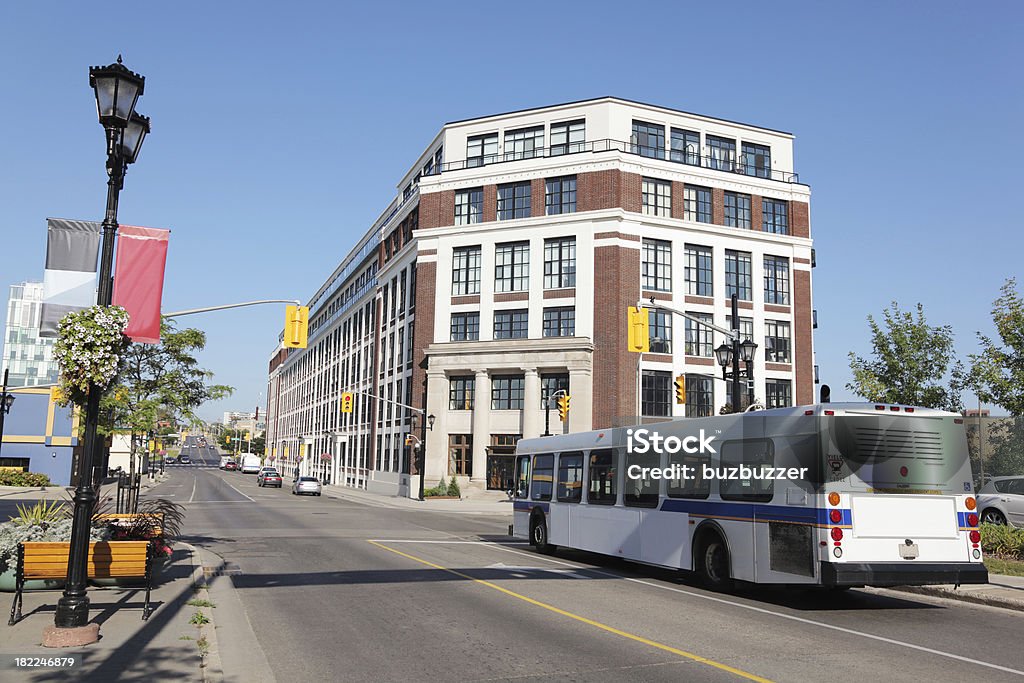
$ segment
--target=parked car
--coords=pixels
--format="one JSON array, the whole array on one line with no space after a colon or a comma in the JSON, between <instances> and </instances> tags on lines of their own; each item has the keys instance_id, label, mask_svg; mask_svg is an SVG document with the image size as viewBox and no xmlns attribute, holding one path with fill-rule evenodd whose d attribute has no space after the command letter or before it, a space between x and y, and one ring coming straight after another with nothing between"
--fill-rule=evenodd
<instances>
[{"instance_id":1,"label":"parked car","mask_svg":"<svg viewBox=\"0 0 1024 683\"><path fill-rule=\"evenodd\" d=\"M189 456L187 455L180 455L178 461L182 464L191 464L191 460Z\"/></svg>"},{"instance_id":2,"label":"parked car","mask_svg":"<svg viewBox=\"0 0 1024 683\"><path fill-rule=\"evenodd\" d=\"M292 493L295 495L304 495L308 494L313 495L320 496L322 492L319 480L313 477L300 477L292 484Z\"/></svg>"},{"instance_id":3,"label":"parked car","mask_svg":"<svg viewBox=\"0 0 1024 683\"><path fill-rule=\"evenodd\" d=\"M980 514L981 523L1008 524L1015 527L1024 528L1024 476L993 477L979 489L977 496L977 508Z\"/></svg>"},{"instance_id":4,"label":"parked car","mask_svg":"<svg viewBox=\"0 0 1024 683\"><path fill-rule=\"evenodd\" d=\"M238 463L233 460L229 460L225 463L224 470L229 471L238 471Z\"/></svg>"},{"instance_id":5,"label":"parked car","mask_svg":"<svg viewBox=\"0 0 1024 683\"><path fill-rule=\"evenodd\" d=\"M257 475L257 482L259 487L272 486L281 488L283 484L283 479L278 471L271 469L265 469Z\"/></svg>"}]
</instances>

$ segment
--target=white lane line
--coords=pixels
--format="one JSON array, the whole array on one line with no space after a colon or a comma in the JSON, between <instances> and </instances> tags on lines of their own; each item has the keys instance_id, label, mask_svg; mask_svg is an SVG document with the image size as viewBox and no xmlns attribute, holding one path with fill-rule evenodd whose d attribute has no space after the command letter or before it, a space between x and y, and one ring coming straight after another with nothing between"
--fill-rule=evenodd
<instances>
[{"instance_id":1,"label":"white lane line","mask_svg":"<svg viewBox=\"0 0 1024 683\"><path fill-rule=\"evenodd\" d=\"M632 578L573 563L557 560L531 553L526 553L506 547L498 543L485 543L496 549L537 560L542 560L561 565L589 570L607 576L617 578L655 588L744 609L793 621L878 641L976 665L1014 674L1024 677L1024 671L974 659L922 646L809 619L781 613L712 596Z\"/></svg>"},{"instance_id":2,"label":"white lane line","mask_svg":"<svg viewBox=\"0 0 1024 683\"><path fill-rule=\"evenodd\" d=\"M196 492L198 481L198 477L194 475L194 484L193 488L192 493L188 502L190 503L193 502L194 497Z\"/></svg>"}]
</instances>

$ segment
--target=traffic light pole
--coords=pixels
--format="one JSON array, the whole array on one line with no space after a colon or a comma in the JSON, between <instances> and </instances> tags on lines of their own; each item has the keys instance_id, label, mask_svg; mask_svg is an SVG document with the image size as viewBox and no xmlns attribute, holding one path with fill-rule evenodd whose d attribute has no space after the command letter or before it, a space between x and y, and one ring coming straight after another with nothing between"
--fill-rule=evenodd
<instances>
[{"instance_id":1,"label":"traffic light pole","mask_svg":"<svg viewBox=\"0 0 1024 683\"><path fill-rule=\"evenodd\" d=\"M551 400L566 394L565 389L560 389L546 396L545 401L545 431L544 436L551 436L550 429L550 404Z\"/></svg>"},{"instance_id":2,"label":"traffic light pole","mask_svg":"<svg viewBox=\"0 0 1024 683\"><path fill-rule=\"evenodd\" d=\"M301 305L301 301L295 300L276 299L274 300L261 300L239 303L200 308L161 314L163 318L176 317L219 310L249 306L267 304L284 303L296 305Z\"/></svg>"}]
</instances>

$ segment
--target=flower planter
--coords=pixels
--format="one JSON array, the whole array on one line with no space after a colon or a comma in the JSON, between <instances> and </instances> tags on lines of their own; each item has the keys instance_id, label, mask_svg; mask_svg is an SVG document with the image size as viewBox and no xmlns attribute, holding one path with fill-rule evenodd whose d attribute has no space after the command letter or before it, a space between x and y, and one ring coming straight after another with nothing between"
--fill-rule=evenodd
<instances>
[{"instance_id":1,"label":"flower planter","mask_svg":"<svg viewBox=\"0 0 1024 683\"><path fill-rule=\"evenodd\" d=\"M426 501L437 500L461 500L461 497L457 496L426 496L425 499Z\"/></svg>"},{"instance_id":2,"label":"flower planter","mask_svg":"<svg viewBox=\"0 0 1024 683\"><path fill-rule=\"evenodd\" d=\"M64 587L66 581L60 580L27 580L24 585L24 590L28 591L37 590L49 590L60 589ZM0 574L0 592L14 592L16 589L16 568L11 567Z\"/></svg>"}]
</instances>

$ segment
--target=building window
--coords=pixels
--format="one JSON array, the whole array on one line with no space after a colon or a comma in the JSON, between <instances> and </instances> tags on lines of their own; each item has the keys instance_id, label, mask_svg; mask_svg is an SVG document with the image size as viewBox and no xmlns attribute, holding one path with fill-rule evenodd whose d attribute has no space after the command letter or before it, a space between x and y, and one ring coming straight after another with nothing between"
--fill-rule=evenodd
<instances>
[{"instance_id":1,"label":"building window","mask_svg":"<svg viewBox=\"0 0 1024 683\"><path fill-rule=\"evenodd\" d=\"M642 184L642 210L643 214L667 217L671 216L671 182L643 177Z\"/></svg>"},{"instance_id":2,"label":"building window","mask_svg":"<svg viewBox=\"0 0 1024 683\"><path fill-rule=\"evenodd\" d=\"M666 311L651 309L649 312L649 348L651 353L672 353L672 314Z\"/></svg>"},{"instance_id":3,"label":"building window","mask_svg":"<svg viewBox=\"0 0 1024 683\"><path fill-rule=\"evenodd\" d=\"M712 197L710 188L687 185L684 188L684 219L690 221L708 223L712 222Z\"/></svg>"},{"instance_id":4,"label":"building window","mask_svg":"<svg viewBox=\"0 0 1024 683\"><path fill-rule=\"evenodd\" d=\"M585 122L581 120L551 124L550 138L551 146L550 155L570 154L585 151Z\"/></svg>"},{"instance_id":5,"label":"building window","mask_svg":"<svg viewBox=\"0 0 1024 683\"><path fill-rule=\"evenodd\" d=\"M492 389L491 406L492 410L519 410L523 408L524 388L524 378L521 374L517 376L492 376Z\"/></svg>"},{"instance_id":6,"label":"building window","mask_svg":"<svg viewBox=\"0 0 1024 683\"><path fill-rule=\"evenodd\" d=\"M790 380L773 379L766 379L766 408L789 407L793 406L792 399L792 392Z\"/></svg>"},{"instance_id":7,"label":"building window","mask_svg":"<svg viewBox=\"0 0 1024 683\"><path fill-rule=\"evenodd\" d=\"M672 387L673 381L671 372L663 371L644 370L642 374L642 396L641 407L643 416L671 416Z\"/></svg>"},{"instance_id":8,"label":"building window","mask_svg":"<svg viewBox=\"0 0 1024 683\"><path fill-rule=\"evenodd\" d=\"M685 379L687 400L685 413L687 417L704 417L713 416L714 412L713 380L711 377L687 375Z\"/></svg>"},{"instance_id":9,"label":"building window","mask_svg":"<svg viewBox=\"0 0 1024 683\"><path fill-rule=\"evenodd\" d=\"M764 198L762 211L763 221L762 229L766 232L785 235L788 234L788 202L783 200L779 200Z\"/></svg>"},{"instance_id":10,"label":"building window","mask_svg":"<svg viewBox=\"0 0 1024 683\"><path fill-rule=\"evenodd\" d=\"M789 305L789 263L788 258L772 256L764 256L764 271L765 303L784 305Z\"/></svg>"},{"instance_id":11,"label":"building window","mask_svg":"<svg viewBox=\"0 0 1024 683\"><path fill-rule=\"evenodd\" d=\"M516 242L496 245L495 258L495 292L527 291L529 284L529 265L530 247L529 242Z\"/></svg>"},{"instance_id":12,"label":"building window","mask_svg":"<svg viewBox=\"0 0 1024 683\"><path fill-rule=\"evenodd\" d=\"M685 323L685 332L686 336L685 349L685 355L710 358L713 353L713 333L710 327L686 318ZM689 311L687 313L705 323L712 323L712 315L708 313L701 313Z\"/></svg>"},{"instance_id":13,"label":"building window","mask_svg":"<svg viewBox=\"0 0 1024 683\"><path fill-rule=\"evenodd\" d=\"M449 378L449 402L450 410L472 410L473 408L475 385L475 380L473 376L455 376Z\"/></svg>"},{"instance_id":14,"label":"building window","mask_svg":"<svg viewBox=\"0 0 1024 683\"><path fill-rule=\"evenodd\" d=\"M749 340L753 340L754 335L753 328L753 319L748 317L739 317L739 323L738 327L734 324L730 313L727 318L729 329L738 329L741 341Z\"/></svg>"},{"instance_id":15,"label":"building window","mask_svg":"<svg viewBox=\"0 0 1024 683\"><path fill-rule=\"evenodd\" d=\"M576 176L566 176L566 177L546 179L546 194L545 198L546 214L551 215L563 214L576 212Z\"/></svg>"},{"instance_id":16,"label":"building window","mask_svg":"<svg viewBox=\"0 0 1024 683\"><path fill-rule=\"evenodd\" d=\"M576 243L575 238L570 237L566 238L545 239L544 250L544 289L553 289L575 287L576 261Z\"/></svg>"},{"instance_id":17,"label":"building window","mask_svg":"<svg viewBox=\"0 0 1024 683\"><path fill-rule=\"evenodd\" d=\"M751 229L751 195L729 192L724 192L724 222L727 227L734 227L746 229Z\"/></svg>"},{"instance_id":18,"label":"building window","mask_svg":"<svg viewBox=\"0 0 1024 683\"><path fill-rule=\"evenodd\" d=\"M700 165L700 152L699 133L693 131L671 128L671 143L670 160L681 163L698 166Z\"/></svg>"},{"instance_id":19,"label":"building window","mask_svg":"<svg viewBox=\"0 0 1024 683\"><path fill-rule=\"evenodd\" d=\"M686 294L707 297L713 296L712 248L686 244L685 249L685 263L684 272L686 284Z\"/></svg>"},{"instance_id":20,"label":"building window","mask_svg":"<svg viewBox=\"0 0 1024 683\"><path fill-rule=\"evenodd\" d=\"M449 437L449 464L448 475L472 476L472 434L451 434Z\"/></svg>"},{"instance_id":21,"label":"building window","mask_svg":"<svg viewBox=\"0 0 1024 683\"><path fill-rule=\"evenodd\" d=\"M452 313L451 318L451 341L475 341L479 339L479 312L468 312L466 313Z\"/></svg>"},{"instance_id":22,"label":"building window","mask_svg":"<svg viewBox=\"0 0 1024 683\"><path fill-rule=\"evenodd\" d=\"M544 146L544 126L526 128L506 131L504 139L504 157L506 161L531 158L542 155Z\"/></svg>"},{"instance_id":23,"label":"building window","mask_svg":"<svg viewBox=\"0 0 1024 683\"><path fill-rule=\"evenodd\" d=\"M791 343L790 323L787 321L765 320L765 358L767 362L787 363L791 362Z\"/></svg>"},{"instance_id":24,"label":"building window","mask_svg":"<svg viewBox=\"0 0 1024 683\"><path fill-rule=\"evenodd\" d=\"M708 135L706 138L706 142L709 153L709 168L728 171L733 171L735 167L736 153L736 147L735 140Z\"/></svg>"},{"instance_id":25,"label":"building window","mask_svg":"<svg viewBox=\"0 0 1024 683\"><path fill-rule=\"evenodd\" d=\"M743 142L742 145L743 169L745 174L763 178L771 178L771 159L770 148L767 146Z\"/></svg>"},{"instance_id":26,"label":"building window","mask_svg":"<svg viewBox=\"0 0 1024 683\"><path fill-rule=\"evenodd\" d=\"M730 298L735 292L740 300L752 301L752 285L751 254L746 252L739 252L727 249L725 253L726 277L726 297Z\"/></svg>"},{"instance_id":27,"label":"building window","mask_svg":"<svg viewBox=\"0 0 1024 683\"><path fill-rule=\"evenodd\" d=\"M557 308L546 308L543 312L543 337L572 337L575 333L575 311L574 307L559 307Z\"/></svg>"},{"instance_id":28,"label":"building window","mask_svg":"<svg viewBox=\"0 0 1024 683\"><path fill-rule=\"evenodd\" d=\"M569 383L569 375L566 373L558 374L545 374L541 375L541 409L549 409L545 404L548 397L554 396L556 392L563 391L566 395L570 394ZM552 400L550 408L554 410L556 403Z\"/></svg>"},{"instance_id":29,"label":"building window","mask_svg":"<svg viewBox=\"0 0 1024 683\"><path fill-rule=\"evenodd\" d=\"M472 136L467 139L467 167L477 167L497 161L498 149L498 135L496 132L482 135Z\"/></svg>"},{"instance_id":30,"label":"building window","mask_svg":"<svg viewBox=\"0 0 1024 683\"><path fill-rule=\"evenodd\" d=\"M672 246L670 241L644 239L642 250L642 289L652 291L671 291L672 287L671 277L672 257Z\"/></svg>"},{"instance_id":31,"label":"building window","mask_svg":"<svg viewBox=\"0 0 1024 683\"><path fill-rule=\"evenodd\" d=\"M520 310L499 310L494 312L494 339L516 339L528 337L528 309L522 309Z\"/></svg>"},{"instance_id":32,"label":"building window","mask_svg":"<svg viewBox=\"0 0 1024 683\"><path fill-rule=\"evenodd\" d=\"M663 125L654 124L633 120L631 140L632 153L647 157L665 159L665 129Z\"/></svg>"},{"instance_id":33,"label":"building window","mask_svg":"<svg viewBox=\"0 0 1024 683\"><path fill-rule=\"evenodd\" d=\"M478 294L480 289L481 248L478 244L477 246L454 248L453 253L452 282L452 295L458 295Z\"/></svg>"},{"instance_id":34,"label":"building window","mask_svg":"<svg viewBox=\"0 0 1024 683\"><path fill-rule=\"evenodd\" d=\"M531 211L531 182L522 182L498 186L497 207L497 220L506 220L530 217Z\"/></svg>"},{"instance_id":35,"label":"building window","mask_svg":"<svg viewBox=\"0 0 1024 683\"><path fill-rule=\"evenodd\" d=\"M455 226L474 224L482 222L483 202L483 192L482 188L473 188L464 190L457 191L455 195Z\"/></svg>"}]
</instances>

